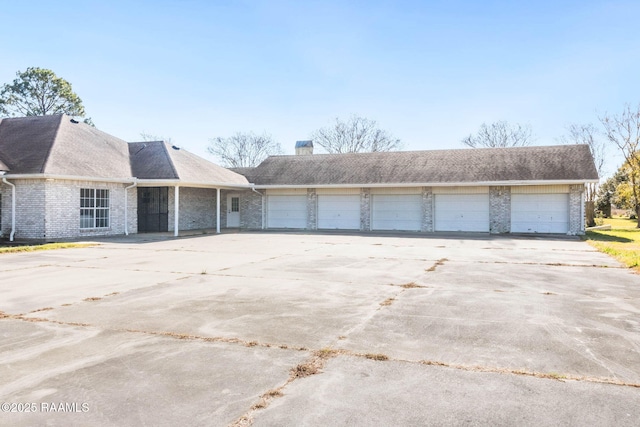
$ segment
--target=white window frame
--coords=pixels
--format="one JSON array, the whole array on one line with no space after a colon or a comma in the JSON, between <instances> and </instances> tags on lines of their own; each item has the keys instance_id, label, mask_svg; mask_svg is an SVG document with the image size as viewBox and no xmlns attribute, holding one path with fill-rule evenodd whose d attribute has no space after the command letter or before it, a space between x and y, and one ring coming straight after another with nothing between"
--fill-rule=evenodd
<instances>
[{"instance_id":1,"label":"white window frame","mask_svg":"<svg viewBox=\"0 0 640 427\"><path fill-rule=\"evenodd\" d=\"M80 230L99 229L106 229L110 228L110 191L107 189L100 189L80 188Z\"/></svg>"}]
</instances>

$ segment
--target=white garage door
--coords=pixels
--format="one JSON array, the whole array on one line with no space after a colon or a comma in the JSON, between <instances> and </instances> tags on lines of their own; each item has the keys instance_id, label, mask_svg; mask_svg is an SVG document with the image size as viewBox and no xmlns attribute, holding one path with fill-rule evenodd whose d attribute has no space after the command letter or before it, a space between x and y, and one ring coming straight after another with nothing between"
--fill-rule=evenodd
<instances>
[{"instance_id":1,"label":"white garage door","mask_svg":"<svg viewBox=\"0 0 640 427\"><path fill-rule=\"evenodd\" d=\"M569 228L569 195L565 193L563 194L511 194L511 233L567 233Z\"/></svg>"},{"instance_id":2,"label":"white garage door","mask_svg":"<svg viewBox=\"0 0 640 427\"><path fill-rule=\"evenodd\" d=\"M317 199L318 201L318 220L317 227L320 229L360 229L360 195L349 195L325 194L327 195L320 194Z\"/></svg>"},{"instance_id":3,"label":"white garage door","mask_svg":"<svg viewBox=\"0 0 640 427\"><path fill-rule=\"evenodd\" d=\"M267 228L289 228L304 229L307 225L307 199L305 195L268 195L267 200Z\"/></svg>"},{"instance_id":4,"label":"white garage door","mask_svg":"<svg viewBox=\"0 0 640 427\"><path fill-rule=\"evenodd\" d=\"M489 198L488 194L435 194L435 231L458 231L489 232Z\"/></svg>"},{"instance_id":5,"label":"white garage door","mask_svg":"<svg viewBox=\"0 0 640 427\"><path fill-rule=\"evenodd\" d=\"M394 195L374 194L372 197L372 215L371 224L372 230L395 230L420 231L422 224L422 199L421 195Z\"/></svg>"}]
</instances>

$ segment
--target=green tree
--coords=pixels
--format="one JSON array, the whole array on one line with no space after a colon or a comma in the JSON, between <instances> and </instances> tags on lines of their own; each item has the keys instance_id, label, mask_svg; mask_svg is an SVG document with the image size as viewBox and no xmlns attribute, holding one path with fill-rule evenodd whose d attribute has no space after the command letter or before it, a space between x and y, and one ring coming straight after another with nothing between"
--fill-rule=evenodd
<instances>
[{"instance_id":1,"label":"green tree","mask_svg":"<svg viewBox=\"0 0 640 427\"><path fill-rule=\"evenodd\" d=\"M599 186L596 197L596 210L603 212L606 216L610 215L610 210L611 204L616 204L617 200L616 193L619 187L623 185L628 185L628 177L624 168L625 167L620 167L613 176L610 177Z\"/></svg>"},{"instance_id":2,"label":"green tree","mask_svg":"<svg viewBox=\"0 0 640 427\"><path fill-rule=\"evenodd\" d=\"M80 97L73 92L71 84L67 81L57 76L53 71L37 67L29 67L25 72L16 72L17 78L10 84L4 84L0 90L0 115L8 117L25 116L53 115L66 114L72 116L84 118L86 114ZM93 125L90 118L85 118L85 123Z\"/></svg>"}]
</instances>

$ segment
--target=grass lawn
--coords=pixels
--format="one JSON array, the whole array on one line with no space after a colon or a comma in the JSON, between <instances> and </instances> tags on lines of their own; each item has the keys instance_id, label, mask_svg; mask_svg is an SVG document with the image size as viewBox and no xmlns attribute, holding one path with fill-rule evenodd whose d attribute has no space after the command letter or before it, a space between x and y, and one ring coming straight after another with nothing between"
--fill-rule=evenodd
<instances>
[{"instance_id":1,"label":"grass lawn","mask_svg":"<svg viewBox=\"0 0 640 427\"><path fill-rule=\"evenodd\" d=\"M49 244L34 245L16 246L0 247L0 254L6 253L27 252L43 250L61 249L68 248L81 248L93 246L97 244L91 243L47 243Z\"/></svg>"},{"instance_id":2,"label":"grass lawn","mask_svg":"<svg viewBox=\"0 0 640 427\"><path fill-rule=\"evenodd\" d=\"M637 228L637 221L624 218L613 218L609 219L604 219L604 224L613 226L611 230L596 230L586 231L585 240L600 251L613 256L626 265L640 272L640 229Z\"/></svg>"}]
</instances>

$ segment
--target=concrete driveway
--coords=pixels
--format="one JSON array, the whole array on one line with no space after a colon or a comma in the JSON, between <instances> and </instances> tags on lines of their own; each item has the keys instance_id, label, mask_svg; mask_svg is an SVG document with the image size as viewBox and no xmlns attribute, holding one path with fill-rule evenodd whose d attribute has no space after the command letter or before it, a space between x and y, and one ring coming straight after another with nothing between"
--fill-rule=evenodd
<instances>
[{"instance_id":1,"label":"concrete driveway","mask_svg":"<svg viewBox=\"0 0 640 427\"><path fill-rule=\"evenodd\" d=\"M96 247L0 256L0 425L24 426L45 425L228 426L441 425L637 425L640 418L640 277L577 239L499 237L459 235L419 237L408 235L277 234L265 232L215 235L165 240L144 236L106 240Z\"/></svg>"}]
</instances>

